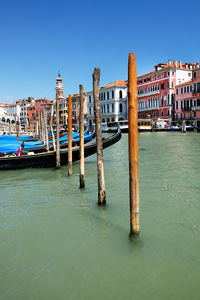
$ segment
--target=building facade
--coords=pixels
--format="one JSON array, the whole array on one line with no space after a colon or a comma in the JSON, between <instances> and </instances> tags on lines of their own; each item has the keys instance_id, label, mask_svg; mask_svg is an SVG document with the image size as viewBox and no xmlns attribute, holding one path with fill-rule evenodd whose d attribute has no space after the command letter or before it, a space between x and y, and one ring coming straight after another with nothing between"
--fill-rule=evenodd
<instances>
[{"instance_id":1,"label":"building facade","mask_svg":"<svg viewBox=\"0 0 200 300\"><path fill-rule=\"evenodd\" d=\"M193 63L188 63L182 64L180 60L179 62L169 60L169 63L161 63L155 66L151 72L138 76L137 80L138 88L138 118L143 118L147 119L149 118L155 121L159 119L165 119L170 125L175 118L175 97L176 85L179 85L192 79L192 70L194 70L197 64Z\"/></svg>"},{"instance_id":2,"label":"building facade","mask_svg":"<svg viewBox=\"0 0 200 300\"><path fill-rule=\"evenodd\" d=\"M102 123L117 122L120 120L126 120L128 116L127 115L127 81L123 80L119 80L114 82L113 82L106 85L100 88L99 94L101 107L101 113ZM89 125L90 129L95 124L94 107L93 91L91 91L86 93L87 99L87 121Z\"/></svg>"}]
</instances>

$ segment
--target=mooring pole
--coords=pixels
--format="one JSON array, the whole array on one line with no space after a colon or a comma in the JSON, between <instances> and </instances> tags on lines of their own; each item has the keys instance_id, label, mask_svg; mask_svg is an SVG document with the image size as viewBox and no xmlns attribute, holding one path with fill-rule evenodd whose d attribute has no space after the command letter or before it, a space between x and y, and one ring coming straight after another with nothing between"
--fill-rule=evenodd
<instances>
[{"instance_id":1,"label":"mooring pole","mask_svg":"<svg viewBox=\"0 0 200 300\"><path fill-rule=\"evenodd\" d=\"M105 205L106 203L106 192L105 188L104 171L103 149L102 140L101 116L100 102L99 95L99 90L100 72L100 68L96 68L94 69L93 78L93 88L94 108L95 118L96 128L96 132L97 152L97 162L98 182L98 204L101 205Z\"/></svg>"},{"instance_id":2,"label":"mooring pole","mask_svg":"<svg viewBox=\"0 0 200 300\"><path fill-rule=\"evenodd\" d=\"M85 186L85 182L84 165L84 111L83 94L83 85L79 85L80 93L80 107L79 120L79 124L80 142L80 188L84 188Z\"/></svg>"},{"instance_id":3,"label":"mooring pole","mask_svg":"<svg viewBox=\"0 0 200 300\"><path fill-rule=\"evenodd\" d=\"M49 151L49 144L48 135L47 120L47 112L44 111L45 121L45 130L46 144L47 151Z\"/></svg>"},{"instance_id":4,"label":"mooring pole","mask_svg":"<svg viewBox=\"0 0 200 300\"><path fill-rule=\"evenodd\" d=\"M50 128L52 137L53 149L56 150L55 139L53 128L53 104L51 110L50 124Z\"/></svg>"},{"instance_id":5,"label":"mooring pole","mask_svg":"<svg viewBox=\"0 0 200 300\"><path fill-rule=\"evenodd\" d=\"M56 168L60 168L60 152L59 137L59 96L57 96L56 99Z\"/></svg>"},{"instance_id":6,"label":"mooring pole","mask_svg":"<svg viewBox=\"0 0 200 300\"><path fill-rule=\"evenodd\" d=\"M71 176L72 174L72 99L71 94L69 94L68 109L68 176Z\"/></svg>"},{"instance_id":7,"label":"mooring pole","mask_svg":"<svg viewBox=\"0 0 200 300\"><path fill-rule=\"evenodd\" d=\"M182 125L182 132L185 133L186 133L186 122L187 121L183 120Z\"/></svg>"},{"instance_id":8,"label":"mooring pole","mask_svg":"<svg viewBox=\"0 0 200 300\"><path fill-rule=\"evenodd\" d=\"M128 74L128 110L129 132L129 179L130 201L130 236L135 236L139 235L139 182L138 159L138 115L137 92L137 74L135 57L134 53L129 53Z\"/></svg>"},{"instance_id":9,"label":"mooring pole","mask_svg":"<svg viewBox=\"0 0 200 300\"><path fill-rule=\"evenodd\" d=\"M17 117L16 126L17 135L17 139L15 140L19 141L19 117Z\"/></svg>"}]
</instances>

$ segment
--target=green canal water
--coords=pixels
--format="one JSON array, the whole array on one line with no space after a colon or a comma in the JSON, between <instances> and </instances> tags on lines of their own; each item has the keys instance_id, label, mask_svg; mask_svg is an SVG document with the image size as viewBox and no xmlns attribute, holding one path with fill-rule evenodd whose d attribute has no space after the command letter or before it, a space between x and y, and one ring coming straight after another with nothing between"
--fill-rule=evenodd
<instances>
[{"instance_id":1,"label":"green canal water","mask_svg":"<svg viewBox=\"0 0 200 300\"><path fill-rule=\"evenodd\" d=\"M0 172L0 239L0 299L30 300L59 299L90 300L108 299L123 300L190 299L195 300L200 299L199 289L200 281L200 157L200 135L195 133L164 133L147 133L139 135L140 183L140 219L141 229L139 238L133 241L129 240L129 212L127 135L123 135L121 141L104 151L106 189L107 193L107 206L102 208L97 206L97 187L96 154L86 159L85 171L86 175L86 190L79 190L79 163L73 164L73 176L68 178L66 165L60 169L33 169L6 171Z\"/></svg>"}]
</instances>

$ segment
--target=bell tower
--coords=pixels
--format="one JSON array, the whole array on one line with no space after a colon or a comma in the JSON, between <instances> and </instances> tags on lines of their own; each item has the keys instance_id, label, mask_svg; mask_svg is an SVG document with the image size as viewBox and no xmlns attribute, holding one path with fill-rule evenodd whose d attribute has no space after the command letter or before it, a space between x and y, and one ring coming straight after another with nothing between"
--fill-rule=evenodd
<instances>
[{"instance_id":1,"label":"bell tower","mask_svg":"<svg viewBox=\"0 0 200 300\"><path fill-rule=\"evenodd\" d=\"M58 76L56 80L56 99L64 99L64 90L62 80L60 73L61 72L58 72Z\"/></svg>"}]
</instances>

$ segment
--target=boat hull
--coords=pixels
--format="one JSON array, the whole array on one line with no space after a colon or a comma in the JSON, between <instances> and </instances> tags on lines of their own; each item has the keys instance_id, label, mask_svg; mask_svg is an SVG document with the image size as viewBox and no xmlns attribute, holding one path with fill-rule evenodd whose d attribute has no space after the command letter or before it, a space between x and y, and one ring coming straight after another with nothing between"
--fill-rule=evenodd
<instances>
[{"instance_id":1,"label":"boat hull","mask_svg":"<svg viewBox=\"0 0 200 300\"><path fill-rule=\"evenodd\" d=\"M18 169L29 168L38 168L55 167L56 165L56 151L50 151L50 152L34 154L32 155L27 155L16 157L10 157L0 158L0 170ZM103 139L103 149L104 149L114 144L120 140L121 136L121 132L119 129L114 135L105 139ZM86 144L84 147L84 156L87 157L96 153L96 142L90 144ZM61 165L63 165L67 164L68 160L68 149L64 149L60 151L60 159ZM79 147L73 147L72 150L72 158L73 162L79 160Z\"/></svg>"}]
</instances>

